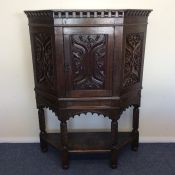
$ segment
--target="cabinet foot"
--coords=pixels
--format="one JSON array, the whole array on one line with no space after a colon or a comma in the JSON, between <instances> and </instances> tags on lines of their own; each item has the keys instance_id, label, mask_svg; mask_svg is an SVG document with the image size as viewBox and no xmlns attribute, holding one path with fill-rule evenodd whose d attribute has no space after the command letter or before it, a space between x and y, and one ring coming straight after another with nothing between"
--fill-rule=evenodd
<instances>
[{"instance_id":1,"label":"cabinet foot","mask_svg":"<svg viewBox=\"0 0 175 175\"><path fill-rule=\"evenodd\" d=\"M132 134L134 138L131 144L131 150L136 151L138 150L139 142L139 133L138 129L139 123L139 106L135 106L133 110L133 129Z\"/></svg>"},{"instance_id":2,"label":"cabinet foot","mask_svg":"<svg viewBox=\"0 0 175 175\"><path fill-rule=\"evenodd\" d=\"M117 167L117 164L111 164L111 168L114 169L118 168Z\"/></svg>"},{"instance_id":3,"label":"cabinet foot","mask_svg":"<svg viewBox=\"0 0 175 175\"><path fill-rule=\"evenodd\" d=\"M69 167L69 154L67 150L63 150L62 154L61 154L62 168L64 169L68 169Z\"/></svg>"},{"instance_id":4,"label":"cabinet foot","mask_svg":"<svg viewBox=\"0 0 175 175\"><path fill-rule=\"evenodd\" d=\"M48 151L48 146L47 142L45 142L40 136L40 146L41 150L43 153Z\"/></svg>"},{"instance_id":5,"label":"cabinet foot","mask_svg":"<svg viewBox=\"0 0 175 175\"><path fill-rule=\"evenodd\" d=\"M69 165L62 165L63 169L68 169L69 167Z\"/></svg>"},{"instance_id":6,"label":"cabinet foot","mask_svg":"<svg viewBox=\"0 0 175 175\"><path fill-rule=\"evenodd\" d=\"M138 151L138 147L132 145L131 148L131 150L137 152Z\"/></svg>"},{"instance_id":7,"label":"cabinet foot","mask_svg":"<svg viewBox=\"0 0 175 175\"><path fill-rule=\"evenodd\" d=\"M117 149L112 149L111 152L111 165L112 169L116 169L117 167L117 157L118 153Z\"/></svg>"},{"instance_id":8,"label":"cabinet foot","mask_svg":"<svg viewBox=\"0 0 175 175\"><path fill-rule=\"evenodd\" d=\"M134 151L138 151L139 143L139 135L137 133L137 137L132 141L131 146L131 150Z\"/></svg>"},{"instance_id":9,"label":"cabinet foot","mask_svg":"<svg viewBox=\"0 0 175 175\"><path fill-rule=\"evenodd\" d=\"M40 136L39 134L40 138L40 147L42 152L47 152L48 150L48 146L47 142L42 139L42 135L43 137L46 133L46 129L45 118L44 109L41 107L39 107L38 110L39 123L40 129Z\"/></svg>"}]
</instances>

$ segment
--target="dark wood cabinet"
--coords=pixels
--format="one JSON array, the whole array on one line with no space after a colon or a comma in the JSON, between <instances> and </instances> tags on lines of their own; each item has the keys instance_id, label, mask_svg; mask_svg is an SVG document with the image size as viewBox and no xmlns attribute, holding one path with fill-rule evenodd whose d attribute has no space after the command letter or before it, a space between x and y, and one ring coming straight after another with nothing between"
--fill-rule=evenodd
<instances>
[{"instance_id":1,"label":"dark wood cabinet","mask_svg":"<svg viewBox=\"0 0 175 175\"><path fill-rule=\"evenodd\" d=\"M112 168L116 168L118 151L126 144L131 143L132 149L137 151L139 140L139 134L138 130L139 120L139 112L141 93L145 43L146 35L147 19L151 10L40 10L38 11L25 11L29 20L30 35L33 61L36 99L39 117L40 131L40 143L42 151L47 151L48 143L61 151L61 155L63 168L68 168L69 164L68 153L75 152L109 152L111 156L111 164ZM107 116L111 119L111 132L67 133L67 120L77 114L87 112L97 113ZM118 132L118 120L125 109L133 105L133 131L124 133ZM44 107L51 109L56 115L60 121L60 133L47 133L45 124Z\"/></svg>"}]
</instances>

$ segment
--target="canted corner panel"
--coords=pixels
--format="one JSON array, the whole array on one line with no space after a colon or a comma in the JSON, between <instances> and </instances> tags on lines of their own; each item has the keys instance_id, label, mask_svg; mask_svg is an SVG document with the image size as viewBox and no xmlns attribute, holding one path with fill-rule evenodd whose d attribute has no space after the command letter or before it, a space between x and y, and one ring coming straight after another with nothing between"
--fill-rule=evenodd
<instances>
[{"instance_id":1,"label":"canted corner panel","mask_svg":"<svg viewBox=\"0 0 175 175\"><path fill-rule=\"evenodd\" d=\"M126 34L125 43L126 43L125 48L124 62L123 77L123 88L127 88L139 82L140 82L141 70L142 59L142 55L144 39L144 33L142 32L140 33L130 33Z\"/></svg>"},{"instance_id":2,"label":"canted corner panel","mask_svg":"<svg viewBox=\"0 0 175 175\"><path fill-rule=\"evenodd\" d=\"M105 87L106 62L107 50L107 35L105 34L74 34L70 36L71 46L71 56L72 78L72 89L75 90L87 90L104 89Z\"/></svg>"},{"instance_id":3,"label":"canted corner panel","mask_svg":"<svg viewBox=\"0 0 175 175\"><path fill-rule=\"evenodd\" d=\"M55 75L54 64L53 49L52 42L52 38L51 34L41 32L43 33L34 33L32 34L33 38L34 50L34 59L36 82L37 86L42 86L50 89L54 89L55 85Z\"/></svg>"}]
</instances>

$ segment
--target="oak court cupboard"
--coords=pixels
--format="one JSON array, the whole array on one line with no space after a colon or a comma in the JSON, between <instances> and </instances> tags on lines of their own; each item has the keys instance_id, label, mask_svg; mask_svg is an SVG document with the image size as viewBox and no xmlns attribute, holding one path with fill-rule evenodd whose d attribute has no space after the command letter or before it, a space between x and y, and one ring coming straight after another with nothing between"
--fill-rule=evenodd
<instances>
[{"instance_id":1,"label":"oak court cupboard","mask_svg":"<svg viewBox=\"0 0 175 175\"><path fill-rule=\"evenodd\" d=\"M146 37L147 19L151 10L135 9L121 9L119 10L113 9L111 10L47 10L25 11L29 21L29 25L33 63L35 86L36 101L38 110L40 131L40 145L43 152L48 151L48 144L53 146L61 152L62 165L65 169L69 167L69 154L73 153L109 152L110 156L111 168L117 168L117 158L119 150L127 144L131 143L132 150L137 150L139 143L139 133L138 129L139 123L139 111L141 95L145 43ZM102 114L111 120L111 132L67 132L67 122L69 118L87 112ZM124 110L133 105L133 127L132 132L118 132L118 120ZM60 121L60 133L47 133L46 129L44 109L46 107L53 111Z\"/></svg>"}]
</instances>

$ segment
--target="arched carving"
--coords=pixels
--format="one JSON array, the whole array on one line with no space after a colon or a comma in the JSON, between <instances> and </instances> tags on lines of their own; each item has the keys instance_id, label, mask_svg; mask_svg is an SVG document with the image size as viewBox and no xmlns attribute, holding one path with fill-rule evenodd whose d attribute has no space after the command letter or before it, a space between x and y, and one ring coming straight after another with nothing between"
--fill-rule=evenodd
<instances>
[{"instance_id":1,"label":"arched carving","mask_svg":"<svg viewBox=\"0 0 175 175\"><path fill-rule=\"evenodd\" d=\"M40 95L39 96L36 92L36 102L38 110L40 108L47 108L52 111L55 115L56 116L58 117L58 113L59 115L58 111L58 107L56 102L54 102L54 103L49 100L48 100Z\"/></svg>"},{"instance_id":2,"label":"arched carving","mask_svg":"<svg viewBox=\"0 0 175 175\"><path fill-rule=\"evenodd\" d=\"M85 115L89 112L93 114L102 115L105 117L106 117L112 120L114 118L116 118L118 120L120 116L120 112L121 114L120 110L109 110L103 109L105 110L71 110L59 111L59 115L61 119L63 117L67 119L65 120L70 120L68 119L73 118L77 115L80 116L81 114L85 114Z\"/></svg>"},{"instance_id":3,"label":"arched carving","mask_svg":"<svg viewBox=\"0 0 175 175\"><path fill-rule=\"evenodd\" d=\"M74 118L76 115L79 116L82 114L84 114L86 117L88 113L91 113L93 117L94 114L97 114L98 116L103 115L105 119L106 118L110 119L110 118L107 114L103 114L106 112L99 112L95 111L97 112L93 111L95 112L87 111L83 111L85 112L81 111L83 112L77 111L73 112L68 113L69 117L70 118Z\"/></svg>"},{"instance_id":4,"label":"arched carving","mask_svg":"<svg viewBox=\"0 0 175 175\"><path fill-rule=\"evenodd\" d=\"M120 117L123 113L124 112L129 108L133 107L134 108L139 108L140 106L140 104L128 104L128 105L121 107L121 110Z\"/></svg>"}]
</instances>

